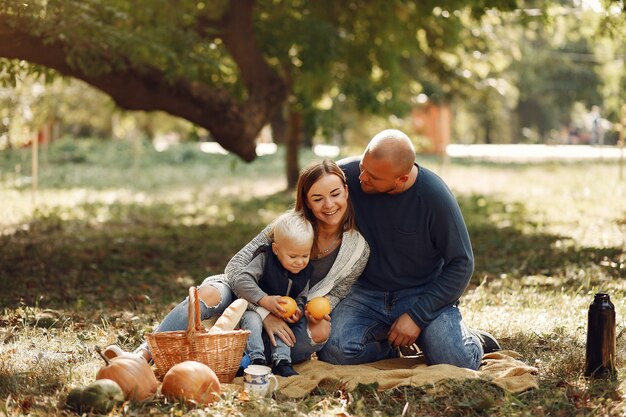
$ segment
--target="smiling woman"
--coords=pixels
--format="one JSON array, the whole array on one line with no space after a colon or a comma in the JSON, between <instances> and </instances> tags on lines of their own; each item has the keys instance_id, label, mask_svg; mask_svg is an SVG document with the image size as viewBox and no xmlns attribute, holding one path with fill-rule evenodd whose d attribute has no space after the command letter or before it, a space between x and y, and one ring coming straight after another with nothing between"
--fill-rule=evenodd
<instances>
[{"instance_id":1,"label":"smiling woman","mask_svg":"<svg viewBox=\"0 0 626 417\"><path fill-rule=\"evenodd\" d=\"M341 226L343 223L348 204L348 190L341 178L335 175L324 175L319 178L311 186L306 195L306 206L310 213L309 218L313 218L318 219L316 230L316 237L313 252L317 258L321 258L332 250L340 240L343 231Z\"/></svg>"},{"instance_id":2,"label":"smiling woman","mask_svg":"<svg viewBox=\"0 0 626 417\"><path fill-rule=\"evenodd\" d=\"M298 181L294 211L303 215L313 225L314 237L312 253L316 254L310 262L314 269L310 277L307 298L326 297L332 309L350 292L352 285L364 269L369 257L369 247L363 237L355 228L354 213L349 199L345 174L333 160L315 161L302 170ZM330 316L326 315L320 319L313 318L305 311L300 321L286 320L275 312L261 311L264 328L272 345L276 345L276 335L291 348L291 359L294 364L309 359L312 354L323 347L330 331ZM258 250L272 244L269 225L232 258L225 270L225 274L206 278L198 288L201 301L201 315L202 320L221 314L234 298L234 285L255 258ZM184 300L167 315L154 331L159 332L185 329L187 324L187 306L188 300ZM149 352L146 342L136 351L149 359Z\"/></svg>"}]
</instances>

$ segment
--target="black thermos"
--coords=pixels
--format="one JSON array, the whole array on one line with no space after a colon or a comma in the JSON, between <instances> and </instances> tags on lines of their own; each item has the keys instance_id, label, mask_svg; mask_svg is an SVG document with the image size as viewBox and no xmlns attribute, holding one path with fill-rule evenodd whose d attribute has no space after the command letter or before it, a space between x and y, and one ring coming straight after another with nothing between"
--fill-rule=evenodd
<instances>
[{"instance_id":1,"label":"black thermos","mask_svg":"<svg viewBox=\"0 0 626 417\"><path fill-rule=\"evenodd\" d=\"M597 293L589 307L588 314L588 326L587 335L586 354L585 377L591 377L602 378L611 377L616 374L615 362L616 340L615 331L616 327L615 316L615 309L607 293Z\"/></svg>"}]
</instances>

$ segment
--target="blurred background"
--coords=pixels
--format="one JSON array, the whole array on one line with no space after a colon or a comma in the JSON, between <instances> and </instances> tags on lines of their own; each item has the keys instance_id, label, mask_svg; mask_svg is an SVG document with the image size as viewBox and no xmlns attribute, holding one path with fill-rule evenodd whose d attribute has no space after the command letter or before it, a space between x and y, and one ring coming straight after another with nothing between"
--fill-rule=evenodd
<instances>
[{"instance_id":1,"label":"blurred background","mask_svg":"<svg viewBox=\"0 0 626 417\"><path fill-rule=\"evenodd\" d=\"M258 154L275 152L276 146L286 145L288 180L292 186L299 167L297 155L301 148L315 148L319 155L334 157L340 152L359 153L372 135L382 128L400 128L411 135L419 152L445 155L447 144L482 144L617 145L626 113L625 96L624 44L625 34L623 3L599 0L446 2L376 1L178 1L1 1L0 7L0 125L0 149L27 147L36 141L43 146L61 138L150 142L159 151L181 142L199 142L205 152L233 152L248 161L256 158L250 147L253 143Z\"/></svg>"}]
</instances>

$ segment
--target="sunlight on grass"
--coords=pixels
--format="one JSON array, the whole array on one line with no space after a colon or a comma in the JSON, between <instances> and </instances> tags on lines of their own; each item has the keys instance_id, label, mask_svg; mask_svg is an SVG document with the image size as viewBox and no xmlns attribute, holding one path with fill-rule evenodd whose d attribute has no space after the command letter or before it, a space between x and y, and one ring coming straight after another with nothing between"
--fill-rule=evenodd
<instances>
[{"instance_id":1,"label":"sunlight on grass","mask_svg":"<svg viewBox=\"0 0 626 417\"><path fill-rule=\"evenodd\" d=\"M626 245L626 234L624 226L618 222L626 217L626 182L618 180L618 163L604 162L579 162L575 164L535 164L505 165L489 164L485 166L475 165L450 165L438 168L438 172L446 181L456 194L488 194L493 198L506 202L520 203L524 205L529 215L526 220L535 223L544 231L558 235L562 234L570 237L577 241L579 245L599 247Z\"/></svg>"},{"instance_id":2,"label":"sunlight on grass","mask_svg":"<svg viewBox=\"0 0 626 417\"><path fill-rule=\"evenodd\" d=\"M145 147L138 162L128 152L128 143L64 142L51 149L35 201L23 168L29 165L27 152L0 155L0 285L4 290L0 295L0 380L0 415L59 415L64 397L72 387L90 383L101 363L92 348L116 343L128 350L137 346L192 285L209 275L222 272L230 257L279 213L293 204L293 192L285 193L283 149L247 165L232 157L203 154L196 146L180 146L158 153ZM346 393L340 387L322 388L299 401L278 397L257 402L241 402L231 394L207 411L157 400L125 405L119 415L338 415L345 412L355 416L388 415L484 415L507 416L546 415L620 415L624 410L623 374L614 382L586 381L582 376L586 338L587 309L596 291L609 291L617 312L617 358L620 369L626 364L626 184L617 180L617 164L608 162L520 164L476 163L458 160L441 166L433 158L418 156L418 161L439 173L455 192L468 225L476 259L474 276L460 303L466 324L492 332L505 348L519 352L523 361L539 369L539 389L513 396L484 381L444 383L437 394L417 386L380 392L370 385ZM301 165L317 157L305 151Z\"/></svg>"},{"instance_id":3,"label":"sunlight on grass","mask_svg":"<svg viewBox=\"0 0 626 417\"><path fill-rule=\"evenodd\" d=\"M0 192L0 200L6 201L0 212L0 234L14 232L19 225L27 222L34 216L45 216L55 213L62 221L81 220L92 224L105 223L115 218L115 213L111 210L116 206L135 205L149 208L153 206L166 204L173 207L175 218L187 225L216 223L219 219L234 220L234 216L229 207L228 200L248 201L280 192L286 187L281 181L253 181L246 179L223 181L223 186L217 189L204 186L181 188L156 194L141 192L136 192L126 189L90 190L91 189L47 190L38 191L35 203L29 192L19 193L14 190ZM266 211L260 208L258 214L265 220L269 221L276 213L265 215Z\"/></svg>"}]
</instances>

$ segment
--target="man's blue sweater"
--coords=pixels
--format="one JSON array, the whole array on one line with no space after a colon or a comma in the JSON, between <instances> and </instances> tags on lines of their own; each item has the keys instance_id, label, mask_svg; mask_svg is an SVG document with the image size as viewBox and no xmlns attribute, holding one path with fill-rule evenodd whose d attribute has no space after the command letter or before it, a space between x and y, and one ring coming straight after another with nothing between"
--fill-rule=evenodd
<instances>
[{"instance_id":1,"label":"man's blue sweater","mask_svg":"<svg viewBox=\"0 0 626 417\"><path fill-rule=\"evenodd\" d=\"M339 162L347 177L350 197L356 213L357 226L370 246L370 257L366 267L356 284L372 290L387 291L397 291L409 288L418 288L422 290L411 309L407 312L418 326L423 329L446 308L456 303L468 284L473 271L474 261L469 235L457 201L443 180L431 171L419 166L416 182L408 189L398 194L367 194L362 191L359 180L359 163L362 158L349 158Z\"/></svg>"}]
</instances>

